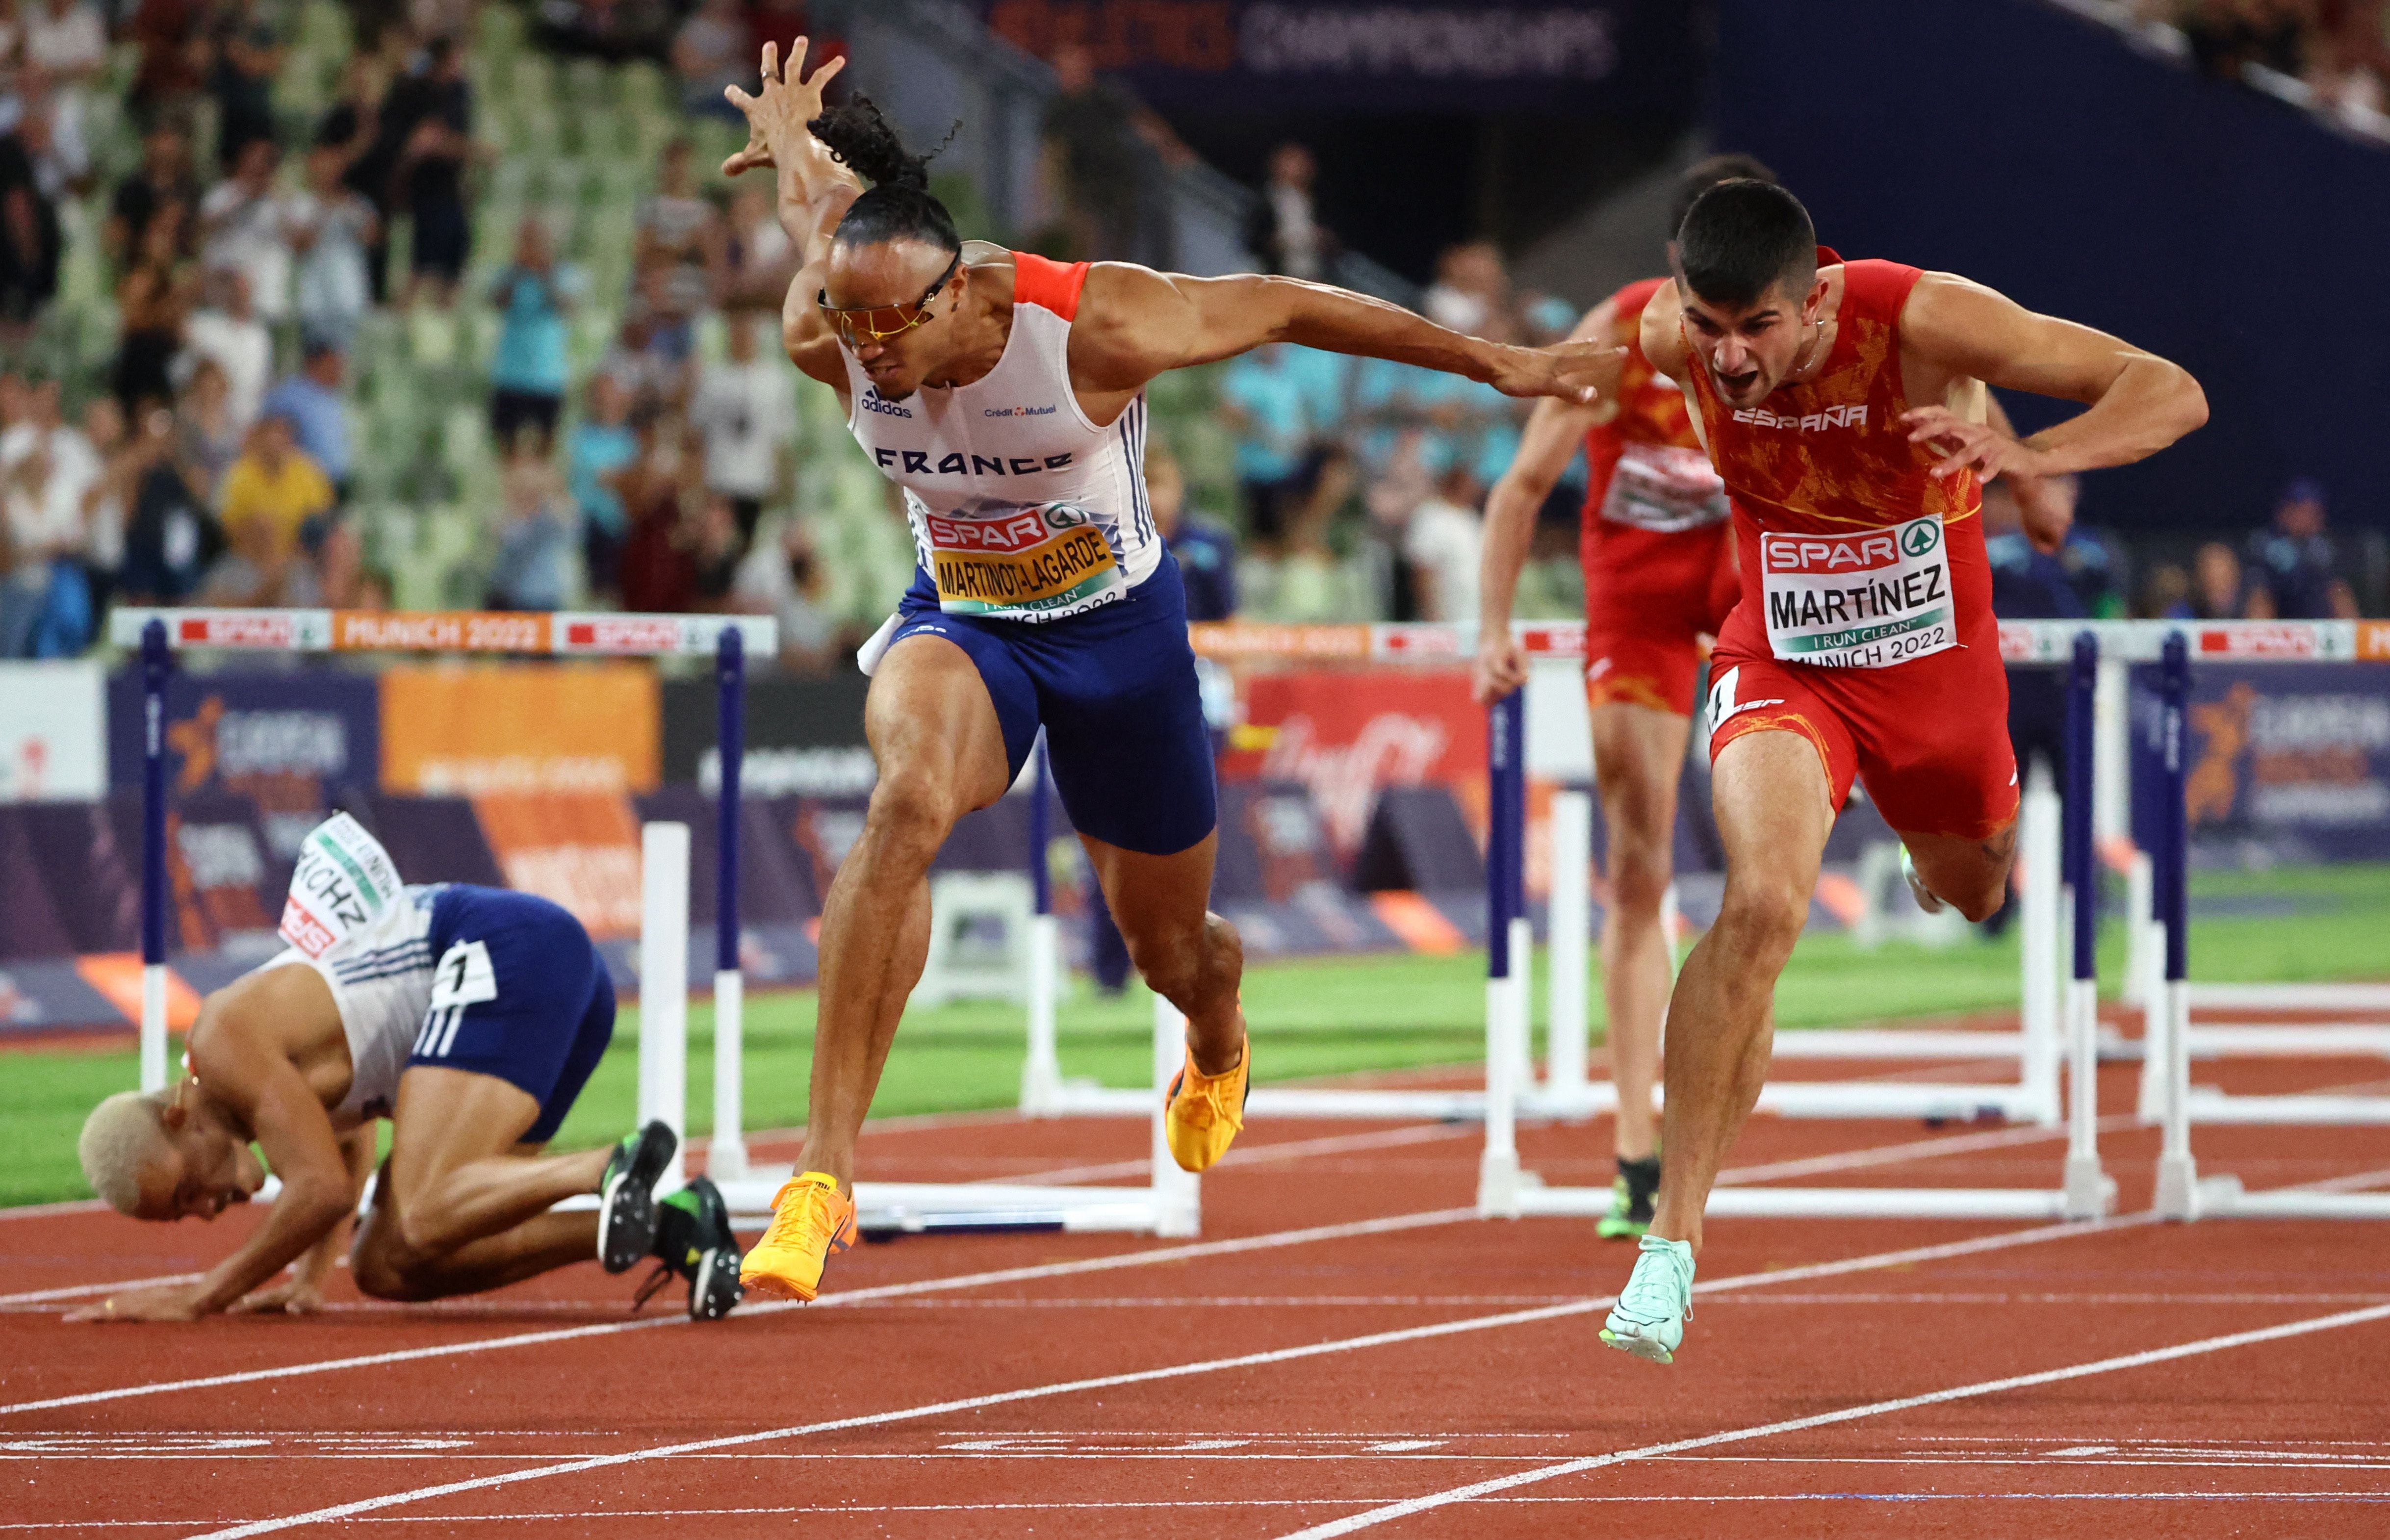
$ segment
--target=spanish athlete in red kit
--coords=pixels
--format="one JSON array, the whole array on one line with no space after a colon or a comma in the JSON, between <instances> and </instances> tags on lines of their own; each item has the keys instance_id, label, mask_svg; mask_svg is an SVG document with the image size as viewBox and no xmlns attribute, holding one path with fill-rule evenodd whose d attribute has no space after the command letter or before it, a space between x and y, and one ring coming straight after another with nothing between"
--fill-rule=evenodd
<instances>
[{"instance_id":1,"label":"spanish athlete in red kit","mask_svg":"<svg viewBox=\"0 0 2390 1540\"><path fill-rule=\"evenodd\" d=\"M1807 212L1782 187L1748 179L1719 184L1692 204L1674 246L1676 276L1643 309L1640 343L1654 366L1682 384L1712 461L1732 496L1743 594L1714 651L1709 704L1714 802L1728 868L1720 916L1687 960L1671 999L1664 1140L1668 1155L1655 1217L1602 1339L1664 1364L1680 1345L1709 1187L1768 1071L1773 987L1805 919L1828 832L1855 776L1901 838L1920 900L1983 918L2000 904L2013 851L2017 794L1980 514L1980 482L2005 475L2029 492L2044 479L2135 461L2162 449L2206 420L2204 395L2183 369L2088 327L2033 313L1970 280L1879 261L1846 262L1818 246ZM1987 385L2078 401L2086 411L2020 442L1989 403ZM2027 497L2028 533L2049 544L2063 533L2062 503Z\"/></svg>"},{"instance_id":2,"label":"spanish athlete in red kit","mask_svg":"<svg viewBox=\"0 0 2390 1540\"><path fill-rule=\"evenodd\" d=\"M1586 661L1595 779L1606 837L1601 962L1610 1072L1618 1097L1613 1127L1617 1171L1611 1211L1597 1225L1604 1238L1638 1238L1652 1218L1661 1169L1654 1100L1661 1031L1674 970L1664 913L1672 879L1677 798L1703 652L1739 596L1726 489L1705 455L1677 383L1654 368L1640 348L1640 313L1667 278L1631 283L1585 314L1574 336L1624 349L1597 404L1539 401L1512 463L1488 496L1481 581L1481 627L1474 681L1477 699L1489 702L1524 685L1526 660L1510 631L1513 596L1539 511L1582 444L1590 472L1580 540L1587 597ZM1677 220L1700 193L1726 179L1771 175L1749 156L1720 155L1689 168L1678 186Z\"/></svg>"}]
</instances>

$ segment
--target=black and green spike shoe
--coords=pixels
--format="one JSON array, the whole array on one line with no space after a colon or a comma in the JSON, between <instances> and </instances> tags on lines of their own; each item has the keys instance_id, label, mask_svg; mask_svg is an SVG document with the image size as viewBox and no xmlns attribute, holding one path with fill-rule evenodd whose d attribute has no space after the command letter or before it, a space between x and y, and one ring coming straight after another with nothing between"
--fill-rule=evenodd
<instances>
[{"instance_id":1,"label":"black and green spike shoe","mask_svg":"<svg viewBox=\"0 0 2390 1540\"><path fill-rule=\"evenodd\" d=\"M610 1159L601 1181L598 1255L608 1273L623 1273L651 1252L657 1235L658 1210L653 1189L677 1147L677 1136L662 1121L652 1121L619 1143Z\"/></svg>"},{"instance_id":2,"label":"black and green spike shoe","mask_svg":"<svg viewBox=\"0 0 2390 1540\"><path fill-rule=\"evenodd\" d=\"M1617 1162L1618 1174L1613 1183L1612 1208L1597 1224L1597 1234L1604 1239L1640 1238L1653 1220L1662 1163L1657 1152L1641 1160L1620 1159Z\"/></svg>"},{"instance_id":3,"label":"black and green spike shoe","mask_svg":"<svg viewBox=\"0 0 2390 1540\"><path fill-rule=\"evenodd\" d=\"M635 1311L675 1276L688 1280L687 1312L692 1320L714 1320L726 1315L744 1298L739 1280L742 1249L731 1226L726 1204L709 1177L698 1176L681 1190L662 1200L658 1206L658 1223L652 1253L660 1264L642 1286L634 1303Z\"/></svg>"}]
</instances>

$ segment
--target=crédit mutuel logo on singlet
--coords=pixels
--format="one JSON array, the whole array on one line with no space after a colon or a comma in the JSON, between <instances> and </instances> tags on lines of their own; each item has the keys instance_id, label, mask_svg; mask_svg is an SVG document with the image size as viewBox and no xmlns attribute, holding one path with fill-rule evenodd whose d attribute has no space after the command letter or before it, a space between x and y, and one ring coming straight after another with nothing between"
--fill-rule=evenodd
<instances>
[{"instance_id":1,"label":"cr\u00e9dit mutuel logo on singlet","mask_svg":"<svg viewBox=\"0 0 2390 1540\"><path fill-rule=\"evenodd\" d=\"M1761 428L1784 429L1806 432L1866 425L1870 408L1863 403L1824 408L1818 412L1805 414L1781 414L1764 407L1736 409L1730 416L1734 423Z\"/></svg>"}]
</instances>

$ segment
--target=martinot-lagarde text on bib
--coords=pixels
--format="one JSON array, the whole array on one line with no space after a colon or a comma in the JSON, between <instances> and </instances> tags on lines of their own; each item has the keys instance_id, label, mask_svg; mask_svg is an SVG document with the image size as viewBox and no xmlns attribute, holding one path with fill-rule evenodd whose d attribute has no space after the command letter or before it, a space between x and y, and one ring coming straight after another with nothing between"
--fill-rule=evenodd
<instances>
[{"instance_id":1,"label":"martinot-lagarde text on bib","mask_svg":"<svg viewBox=\"0 0 2390 1540\"><path fill-rule=\"evenodd\" d=\"M968 517L937 514L917 505L914 512L942 609L951 613L1013 614L1084 609L1125 586L1125 575L1105 531L1086 510L1063 501L1030 506L984 505Z\"/></svg>"},{"instance_id":2,"label":"martinot-lagarde text on bib","mask_svg":"<svg viewBox=\"0 0 2390 1540\"><path fill-rule=\"evenodd\" d=\"M1880 528L1834 533L1761 533L1762 584L1770 652L1780 660L1835 667L1884 667L1947 649L1957 641L1947 544L1938 514Z\"/></svg>"}]
</instances>

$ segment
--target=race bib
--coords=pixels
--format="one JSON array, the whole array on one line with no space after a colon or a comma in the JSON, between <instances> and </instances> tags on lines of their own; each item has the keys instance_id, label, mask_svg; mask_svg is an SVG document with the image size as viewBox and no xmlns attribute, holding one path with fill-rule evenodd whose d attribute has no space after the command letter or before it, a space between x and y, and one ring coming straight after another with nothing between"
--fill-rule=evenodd
<instances>
[{"instance_id":1,"label":"race bib","mask_svg":"<svg viewBox=\"0 0 2390 1540\"><path fill-rule=\"evenodd\" d=\"M951 613L1025 617L1084 608L1125 582L1111 543L1087 511L1065 502L994 510L984 517L963 519L918 510L929 568L943 610Z\"/></svg>"},{"instance_id":2,"label":"race bib","mask_svg":"<svg viewBox=\"0 0 2390 1540\"><path fill-rule=\"evenodd\" d=\"M347 938L375 924L404 894L404 885L387 852L349 815L341 812L315 828L302 841L279 928L280 937L311 959L320 958Z\"/></svg>"},{"instance_id":3,"label":"race bib","mask_svg":"<svg viewBox=\"0 0 2390 1540\"><path fill-rule=\"evenodd\" d=\"M1946 537L1939 515L1930 515L1880 529L1838 534L1761 533L1762 586L1771 653L1780 660L1835 667L1884 667L1948 648L1957 643Z\"/></svg>"},{"instance_id":4,"label":"race bib","mask_svg":"<svg viewBox=\"0 0 2390 1540\"><path fill-rule=\"evenodd\" d=\"M1703 450L1681 446L1632 443L1624 446L1599 512L1603 520L1663 533L1676 533L1722 522L1730 516L1726 488Z\"/></svg>"}]
</instances>

